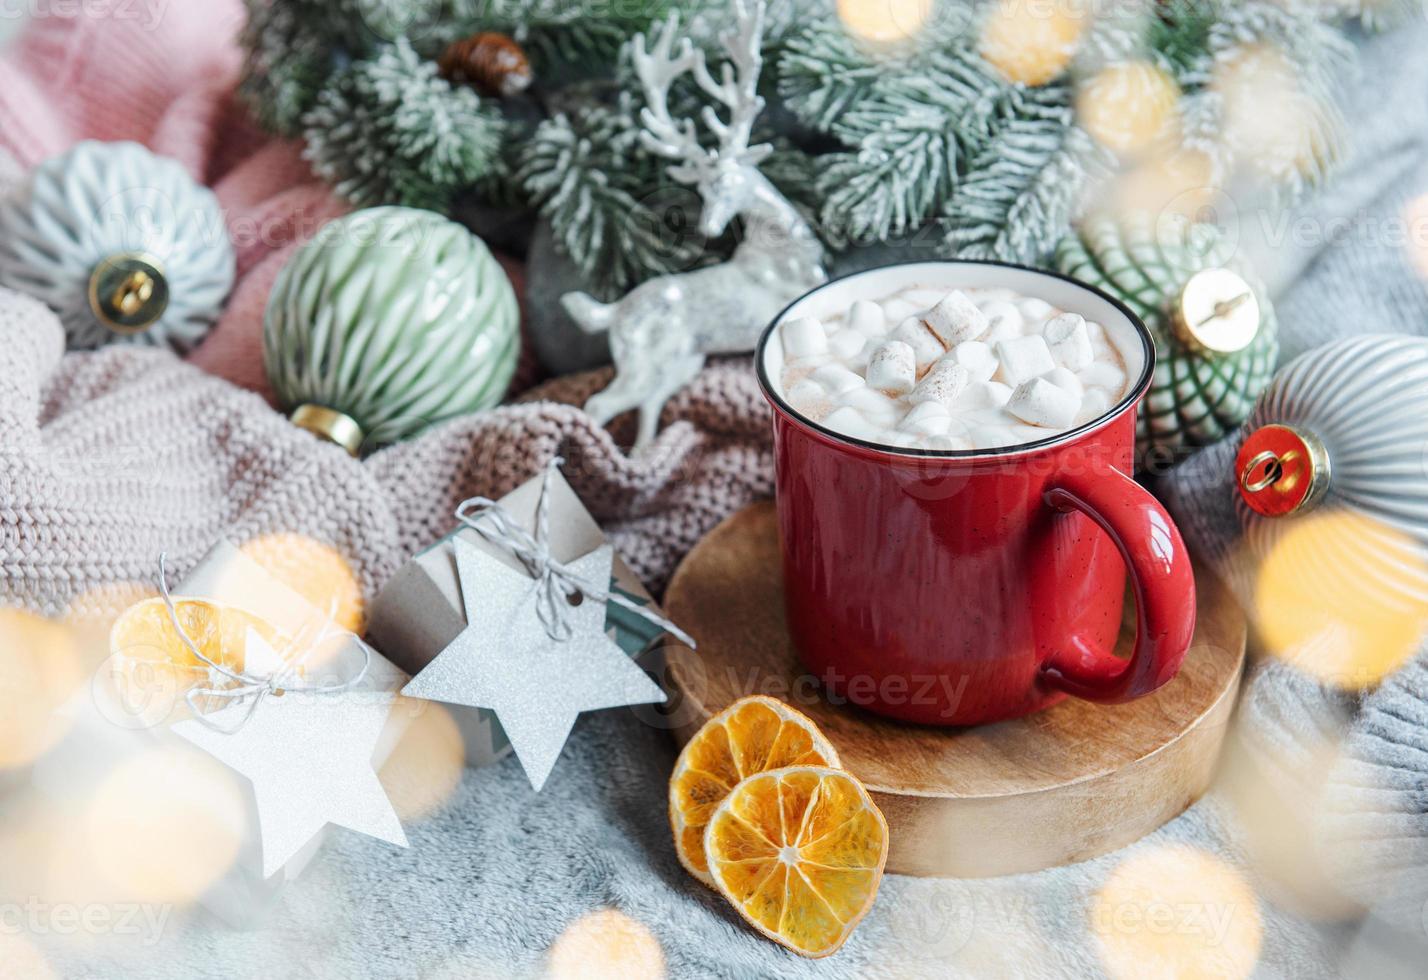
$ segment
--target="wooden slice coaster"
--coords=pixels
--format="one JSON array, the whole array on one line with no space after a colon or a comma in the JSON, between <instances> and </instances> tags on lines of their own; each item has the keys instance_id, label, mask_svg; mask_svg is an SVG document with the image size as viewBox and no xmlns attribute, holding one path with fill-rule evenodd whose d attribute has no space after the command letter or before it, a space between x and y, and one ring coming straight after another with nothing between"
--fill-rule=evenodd
<instances>
[{"instance_id":1,"label":"wooden slice coaster","mask_svg":"<svg viewBox=\"0 0 1428 980\"><path fill-rule=\"evenodd\" d=\"M851 706L830 704L798 660L785 626L775 509L762 502L735 514L702 540L679 567L666 594L665 611L698 641L697 653L680 646L666 650L680 742L716 713L744 695L762 693L786 701L811 716L835 745L846 768L864 782L882 809L892 831L888 870L904 874L979 877L1037 870L1083 860L1129 845L1179 814L1207 789L1232 711L1244 659L1246 624L1238 604L1207 570L1197 567L1198 626L1181 674L1154 695L1120 706L1099 706L1071 699L1023 719L980 727L953 729L915 726L888 720ZM1134 635L1133 615L1129 610L1120 649L1127 652Z\"/></svg>"}]
</instances>

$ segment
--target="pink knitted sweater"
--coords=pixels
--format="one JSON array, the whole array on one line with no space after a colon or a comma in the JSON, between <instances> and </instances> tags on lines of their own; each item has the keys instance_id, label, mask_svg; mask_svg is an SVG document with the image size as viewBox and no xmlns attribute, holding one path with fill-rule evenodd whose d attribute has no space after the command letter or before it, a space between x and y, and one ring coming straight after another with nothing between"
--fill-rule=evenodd
<instances>
[{"instance_id":1,"label":"pink knitted sweater","mask_svg":"<svg viewBox=\"0 0 1428 980\"><path fill-rule=\"evenodd\" d=\"M240 60L234 39L243 19L240 0L187 0L166 5L158 22L118 14L142 5L111 5L112 15L51 16L35 22L0 59L0 148L28 167L83 138L137 141L178 160L214 189L224 207L238 259L238 283L221 323L185 364L167 352L121 347L65 355L58 321L37 302L0 290L0 600L52 614L111 591L95 586L151 582L160 550L170 551L180 575L221 536L239 542L270 531L300 531L337 547L351 559L369 596L406 558L450 529L455 504L472 494L499 496L534 474L557 452L567 457L567 475L634 569L659 590L683 553L720 518L772 488L767 415L746 361L713 366L665 409L666 429L650 452L634 460L574 406L608 380L608 371L558 380L507 407L461 419L360 463L292 426L265 403L261 351L261 314L274 278L293 249L347 207L313 179L295 146L259 134L232 97ZM633 434L626 419L612 429L626 445Z\"/></svg>"}]
</instances>

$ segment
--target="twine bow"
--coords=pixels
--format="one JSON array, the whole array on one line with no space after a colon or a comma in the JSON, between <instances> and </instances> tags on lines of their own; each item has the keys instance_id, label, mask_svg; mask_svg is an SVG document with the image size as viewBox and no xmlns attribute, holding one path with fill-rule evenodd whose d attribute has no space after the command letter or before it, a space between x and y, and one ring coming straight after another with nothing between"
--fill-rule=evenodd
<instances>
[{"instance_id":1,"label":"twine bow","mask_svg":"<svg viewBox=\"0 0 1428 980\"><path fill-rule=\"evenodd\" d=\"M534 534L517 522L498 502L486 497L473 497L462 502L455 511L456 518L488 542L507 551L519 560L534 580L537 614L548 635L557 642L564 642L574 634L570 623L571 601L576 595L601 603L613 602L673 635L692 649L696 647L695 640L668 619L599 583L590 582L553 557L549 544L549 500L551 479L565 461L558 456L552 459L545 471L535 516Z\"/></svg>"},{"instance_id":2,"label":"twine bow","mask_svg":"<svg viewBox=\"0 0 1428 980\"><path fill-rule=\"evenodd\" d=\"M296 638L295 646L303 652L292 660L284 658L283 666L269 675L233 670L207 656L193 641L181 624L166 579L166 552L159 559L159 588L172 625L189 652L213 671L232 682L225 686L195 687L186 692L185 701L197 722L214 731L224 734L235 734L250 721L263 700L281 690L285 694L335 695L349 691L361 683L369 671L372 660L372 649L352 634L363 654L362 668L352 677L342 682L326 684L286 683L326 638L347 632L331 628L331 617L327 618L307 643L307 629ZM198 707L201 698L246 705L246 710L230 725L221 724Z\"/></svg>"}]
</instances>

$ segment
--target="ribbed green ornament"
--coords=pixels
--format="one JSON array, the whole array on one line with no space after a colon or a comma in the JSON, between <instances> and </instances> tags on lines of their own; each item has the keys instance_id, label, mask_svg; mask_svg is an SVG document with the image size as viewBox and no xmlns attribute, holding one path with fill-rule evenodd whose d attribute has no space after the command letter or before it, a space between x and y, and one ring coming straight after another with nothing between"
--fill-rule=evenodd
<instances>
[{"instance_id":1,"label":"ribbed green ornament","mask_svg":"<svg viewBox=\"0 0 1428 980\"><path fill-rule=\"evenodd\" d=\"M1155 220L1147 214L1118 218L1094 217L1058 245L1055 262L1060 271L1120 298L1151 329L1157 348L1157 369L1139 417L1138 455L1141 462L1178 460L1189 449L1218 441L1248 418L1257 397L1271 381L1278 354L1277 321L1265 287L1244 264L1234 261L1234 247L1215 226L1176 220ZM1230 269L1250 287L1259 306L1259 326L1248 346L1230 353L1208 351L1185 343L1175 330L1175 310L1189 281L1206 269Z\"/></svg>"},{"instance_id":2,"label":"ribbed green ornament","mask_svg":"<svg viewBox=\"0 0 1428 980\"><path fill-rule=\"evenodd\" d=\"M408 438L434 423L494 406L503 397L514 371L519 342L518 305L509 279L483 243L462 226L430 211L395 206L361 210L324 227L281 271L270 297L265 320L265 367L274 392L296 422L354 452Z\"/></svg>"}]
</instances>

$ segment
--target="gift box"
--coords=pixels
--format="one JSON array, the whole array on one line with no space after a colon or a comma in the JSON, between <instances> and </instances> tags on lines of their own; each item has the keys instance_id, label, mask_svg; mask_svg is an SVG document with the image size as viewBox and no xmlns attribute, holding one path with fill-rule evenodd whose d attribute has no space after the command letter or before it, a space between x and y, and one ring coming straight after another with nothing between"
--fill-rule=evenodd
<instances>
[{"instance_id":1,"label":"gift box","mask_svg":"<svg viewBox=\"0 0 1428 980\"><path fill-rule=\"evenodd\" d=\"M371 610L368 636L396 665L415 676L427 667L467 626L453 543L459 539L514 570L525 571L517 558L473 529L463 525L403 566L380 592ZM516 523L528 531L534 530L543 489L548 496L548 543L553 560L566 564L591 553L606 543L603 532L558 469L553 469L521 485L495 503ZM659 608L637 577L615 553L608 590L613 596L606 604L606 633L627 654L635 658L663 633L661 627L616 602L615 594L658 615ZM511 745L492 709L448 705L464 740L467 767L478 768L493 764L511 752Z\"/></svg>"},{"instance_id":2,"label":"gift box","mask_svg":"<svg viewBox=\"0 0 1428 980\"><path fill-rule=\"evenodd\" d=\"M221 541L172 592L176 603L201 599L239 610L285 637L315 637L322 650L285 677L285 689L275 690L245 718L246 700L224 689L232 680L213 668L181 667L136 675L120 650L96 678L93 686L69 706L75 721L68 737L36 767L36 787L52 801L75 809L90 805L95 788L128 763L158 748L193 751L194 744L224 764L231 739L252 738L272 710L310 710L319 727L339 718L327 709L366 705L386 714L370 754L371 781L392 753L420 705L398 695L410 677L351 633L329 626L327 616L232 545ZM236 767L231 784L240 788L241 804L227 826L238 839L237 852L227 870L197 897L197 902L234 927L257 925L282 891L309 866L331 832L331 823L299 827L295 833L307 843L281 859L263 852L268 834L253 772ZM303 753L311 750L314 784L330 760L306 739L296 738L271 755L290 767L304 764ZM229 717L221 712L231 712L236 724L218 729L197 728L199 712L209 719ZM250 636L241 670L257 670ZM270 667L281 667L285 658L277 654ZM317 691L317 684L333 684L333 691ZM289 697L310 699L278 705ZM394 810L390 820L401 834ZM216 752L199 735L221 748Z\"/></svg>"}]
</instances>

